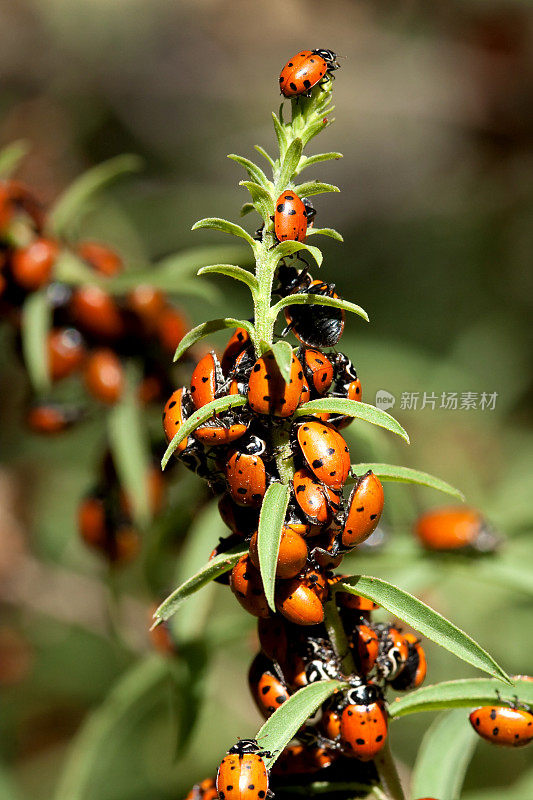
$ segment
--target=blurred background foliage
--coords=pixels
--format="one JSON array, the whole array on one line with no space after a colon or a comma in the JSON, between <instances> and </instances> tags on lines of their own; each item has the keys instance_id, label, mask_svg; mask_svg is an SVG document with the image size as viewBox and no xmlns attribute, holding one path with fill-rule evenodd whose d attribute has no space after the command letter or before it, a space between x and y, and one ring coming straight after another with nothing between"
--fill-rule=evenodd
<instances>
[{"instance_id":1,"label":"blurred background foliage","mask_svg":"<svg viewBox=\"0 0 533 800\"><path fill-rule=\"evenodd\" d=\"M358 367L368 403L381 388L396 396L395 414L412 436L410 449L381 432L354 423L348 434L354 461L383 460L426 469L458 486L508 538L499 556L474 566L460 557L436 558L421 555L409 534L417 512L443 501L431 491L387 485L386 548L350 557L349 569L381 575L418 594L483 643L510 673L531 672L533 523L532 386L533 224L533 8L528 2L354 2L350 0L187 0L0 0L0 128L2 143L23 137L32 146L19 174L48 204L83 169L122 152L136 152L145 159L145 172L114 186L84 221L83 234L155 259L185 247L225 241L215 233L189 233L195 219L213 214L236 219L245 195L236 182L243 177L225 155L231 151L250 157L253 143L272 144L269 110L277 108L277 75L289 55L301 47L332 47L344 58L335 86L338 123L321 139L319 148L341 150L345 159L316 167L314 175L341 186L342 194L319 197L317 224L337 227L347 243L324 242L323 277L370 312L371 326L350 318L342 345ZM19 417L26 389L9 330L2 328L0 437L4 454L0 482L0 683L2 688L0 798L51 798L67 760L71 777L84 771L82 753L91 752L90 739L72 755L71 747L88 714L105 702L111 688L150 647L146 630L150 606L173 585L183 536L208 496L197 480L178 469L167 512L147 534L143 559L110 580L102 564L76 540L75 511L80 496L91 484L104 436L103 418L52 441L26 435ZM165 678L106 738L78 796L109 800L179 800L193 781L209 774L232 739L254 733L260 724L243 682L254 649L253 626L226 590L214 585L206 649L183 658L196 675L209 654L205 698L189 752L177 759L173 689ZM531 798L533 777L527 751L501 751L480 742L466 782L465 800ZM395 722L391 742L407 773L432 714ZM498 392L495 410L439 410L441 392ZM429 645L429 682L468 675L468 667ZM220 278L220 299L212 303L208 317L249 315L247 296L233 287L230 301ZM436 393L437 409L401 410L402 392ZM212 514L202 528L202 552L189 556L202 564L220 534ZM109 631L108 593L119 594L121 642ZM194 325L206 318L206 302L187 297L187 314ZM182 612L186 619L202 600L198 596Z\"/></svg>"}]
</instances>

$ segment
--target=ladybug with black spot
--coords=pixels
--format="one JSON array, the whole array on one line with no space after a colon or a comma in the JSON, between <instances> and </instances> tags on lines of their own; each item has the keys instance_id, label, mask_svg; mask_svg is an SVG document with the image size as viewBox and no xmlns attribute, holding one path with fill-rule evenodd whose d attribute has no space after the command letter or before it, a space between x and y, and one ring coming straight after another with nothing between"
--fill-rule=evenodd
<instances>
[{"instance_id":1,"label":"ladybug with black spot","mask_svg":"<svg viewBox=\"0 0 533 800\"><path fill-rule=\"evenodd\" d=\"M339 552L346 552L365 541L373 532L379 523L384 505L384 494L382 484L370 469L367 473L357 479L349 498L342 531L338 539Z\"/></svg>"},{"instance_id":2,"label":"ladybug with black spot","mask_svg":"<svg viewBox=\"0 0 533 800\"><path fill-rule=\"evenodd\" d=\"M237 328L231 336L223 352L220 362L221 368L224 375L228 375L235 363L236 358L243 353L246 349L252 345L252 342L248 332L245 328Z\"/></svg>"},{"instance_id":3,"label":"ladybug with black spot","mask_svg":"<svg viewBox=\"0 0 533 800\"><path fill-rule=\"evenodd\" d=\"M319 481L309 469L305 468L296 469L293 479L293 487L294 499L308 521L314 525L325 525L339 512L341 505L341 495Z\"/></svg>"},{"instance_id":4,"label":"ladybug with black spot","mask_svg":"<svg viewBox=\"0 0 533 800\"><path fill-rule=\"evenodd\" d=\"M290 694L280 670L273 661L259 653L254 659L250 667L248 677L250 691L258 709L266 719L289 698Z\"/></svg>"},{"instance_id":5,"label":"ladybug with black spot","mask_svg":"<svg viewBox=\"0 0 533 800\"><path fill-rule=\"evenodd\" d=\"M351 465L349 449L343 437L333 426L326 422L311 419L294 426L292 434L293 449L296 454L300 453L308 467L319 481L334 491L341 491L348 477Z\"/></svg>"},{"instance_id":6,"label":"ladybug with black spot","mask_svg":"<svg viewBox=\"0 0 533 800\"><path fill-rule=\"evenodd\" d=\"M396 678L390 682L393 689L400 691L404 691L417 688L424 682L427 671L427 663L425 653L419 639L414 634L408 633L403 636L408 645L408 653L407 658L403 667Z\"/></svg>"},{"instance_id":7,"label":"ladybug with black spot","mask_svg":"<svg viewBox=\"0 0 533 800\"><path fill-rule=\"evenodd\" d=\"M253 565L248 554L244 554L239 560L232 570L230 577L230 586L238 601L247 612L254 616L261 618L265 618L270 616L270 612L264 591L260 573Z\"/></svg>"},{"instance_id":8,"label":"ladybug with black spot","mask_svg":"<svg viewBox=\"0 0 533 800\"><path fill-rule=\"evenodd\" d=\"M221 366L215 353L211 351L204 356L198 363L193 371L191 378L190 395L196 409L200 408L216 398L222 386L224 380Z\"/></svg>"},{"instance_id":9,"label":"ladybug with black spot","mask_svg":"<svg viewBox=\"0 0 533 800\"><path fill-rule=\"evenodd\" d=\"M290 305L284 309L284 313L287 325L282 335L286 335L290 330L300 342L309 347L321 348L334 347L342 336L345 322L345 313L343 309L316 303ZM328 284L318 280L312 280L309 275L309 281L305 281L303 285L291 294L305 294L321 296L338 299L334 284Z\"/></svg>"},{"instance_id":10,"label":"ladybug with black spot","mask_svg":"<svg viewBox=\"0 0 533 800\"><path fill-rule=\"evenodd\" d=\"M265 494L269 479L265 464L266 442L258 436L251 435L228 453L225 469L225 475L229 494L235 503L240 506L246 506L259 507Z\"/></svg>"},{"instance_id":11,"label":"ladybug with black spot","mask_svg":"<svg viewBox=\"0 0 533 800\"><path fill-rule=\"evenodd\" d=\"M324 81L332 78L331 73L339 67L336 54L328 49L302 50L291 58L282 69L279 80L281 94L287 98L302 96L310 97L312 88Z\"/></svg>"},{"instance_id":12,"label":"ladybug with black spot","mask_svg":"<svg viewBox=\"0 0 533 800\"><path fill-rule=\"evenodd\" d=\"M296 410L299 404L303 386L303 368L297 357L293 353L290 368L289 378L287 382L282 375L273 353L269 351L258 359L253 366L249 377L247 394L249 407L256 414L285 418L291 416Z\"/></svg>"},{"instance_id":13,"label":"ladybug with black spot","mask_svg":"<svg viewBox=\"0 0 533 800\"><path fill-rule=\"evenodd\" d=\"M289 241L305 241L308 224L308 211L304 203L294 190L285 190L278 198L276 202L274 217L274 230L275 236L278 242Z\"/></svg>"},{"instance_id":14,"label":"ladybug with black spot","mask_svg":"<svg viewBox=\"0 0 533 800\"><path fill-rule=\"evenodd\" d=\"M219 795L216 787L215 780L211 778L207 778L194 785L185 799L186 800L218 800Z\"/></svg>"},{"instance_id":15,"label":"ladybug with black spot","mask_svg":"<svg viewBox=\"0 0 533 800\"><path fill-rule=\"evenodd\" d=\"M220 763L216 779L216 786L220 800L262 800L270 796L269 787L269 776L263 759L271 754L261 750L256 740L243 739L232 746Z\"/></svg>"},{"instance_id":16,"label":"ladybug with black spot","mask_svg":"<svg viewBox=\"0 0 533 800\"><path fill-rule=\"evenodd\" d=\"M475 732L487 741L501 746L512 747L522 747L528 745L533 739L533 715L529 709L520 707L516 704L507 706L485 706L477 708L470 713L469 720Z\"/></svg>"},{"instance_id":17,"label":"ladybug with black spot","mask_svg":"<svg viewBox=\"0 0 533 800\"><path fill-rule=\"evenodd\" d=\"M334 376L334 366L328 357L316 348L306 348L302 347L298 352L299 359L304 369L304 373L309 385L315 396L321 396L327 393L331 386Z\"/></svg>"},{"instance_id":18,"label":"ladybug with black spot","mask_svg":"<svg viewBox=\"0 0 533 800\"><path fill-rule=\"evenodd\" d=\"M167 441L170 443L192 412L192 404L189 393L185 386L173 391L164 408L162 417L163 423L163 427ZM188 446L190 439L187 437L180 442L175 451L176 456L183 452Z\"/></svg>"},{"instance_id":19,"label":"ladybug with black spot","mask_svg":"<svg viewBox=\"0 0 533 800\"><path fill-rule=\"evenodd\" d=\"M348 691L341 715L340 728L340 746L344 755L366 761L373 759L384 746L388 731L388 719L386 707L381 693L376 685L368 683L356 686Z\"/></svg>"},{"instance_id":20,"label":"ladybug with black spot","mask_svg":"<svg viewBox=\"0 0 533 800\"><path fill-rule=\"evenodd\" d=\"M377 632L379 641L379 652L376 661L375 668L378 679L391 682L401 673L407 663L409 655L409 644L407 639L397 628L392 625L379 623L374 626L374 630Z\"/></svg>"},{"instance_id":21,"label":"ladybug with black spot","mask_svg":"<svg viewBox=\"0 0 533 800\"><path fill-rule=\"evenodd\" d=\"M197 428L192 433L193 437L206 446L215 446L228 445L244 436L247 432L250 420L244 416L230 410L221 415L215 415Z\"/></svg>"}]
</instances>

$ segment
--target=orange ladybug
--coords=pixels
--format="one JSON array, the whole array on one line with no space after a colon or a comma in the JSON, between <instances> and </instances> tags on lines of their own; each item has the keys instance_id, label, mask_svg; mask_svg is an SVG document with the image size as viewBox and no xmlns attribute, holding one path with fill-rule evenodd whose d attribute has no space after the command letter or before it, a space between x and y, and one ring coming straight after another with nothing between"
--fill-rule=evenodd
<instances>
[{"instance_id":1,"label":"orange ladybug","mask_svg":"<svg viewBox=\"0 0 533 800\"><path fill-rule=\"evenodd\" d=\"M387 737L388 727L387 713L384 702L377 688L371 684L365 684L350 690L347 695L347 703L342 711L340 729L340 743L344 755L366 761L373 759L384 745Z\"/></svg>"},{"instance_id":2,"label":"orange ladybug","mask_svg":"<svg viewBox=\"0 0 533 800\"><path fill-rule=\"evenodd\" d=\"M221 367L224 375L228 375L230 370L232 369L238 356L246 350L251 343L251 339L245 328L237 328L230 338L225 348L221 358Z\"/></svg>"},{"instance_id":3,"label":"orange ladybug","mask_svg":"<svg viewBox=\"0 0 533 800\"><path fill-rule=\"evenodd\" d=\"M275 597L276 608L288 621L298 625L315 625L321 623L324 618L323 602L319 594L321 587L317 585L307 577L298 577L285 581L281 580L277 582Z\"/></svg>"},{"instance_id":4,"label":"orange ladybug","mask_svg":"<svg viewBox=\"0 0 533 800\"><path fill-rule=\"evenodd\" d=\"M471 712L469 719L474 730L483 738L491 743L509 747L520 747L525 746L533 740L533 714L528 710L521 708L505 706L482 706Z\"/></svg>"},{"instance_id":5,"label":"orange ladybug","mask_svg":"<svg viewBox=\"0 0 533 800\"><path fill-rule=\"evenodd\" d=\"M427 662L424 650L416 636L410 633L406 633L403 638L408 644L408 654L404 665L397 677L391 681L391 685L395 690L400 691L417 688L422 684L425 679L427 671Z\"/></svg>"},{"instance_id":6,"label":"orange ladybug","mask_svg":"<svg viewBox=\"0 0 533 800\"><path fill-rule=\"evenodd\" d=\"M248 403L254 413L284 418L291 416L298 406L303 388L303 369L298 359L294 354L292 357L290 373L288 383L284 380L275 359L274 354L270 351L256 361L250 374L248 386Z\"/></svg>"},{"instance_id":7,"label":"orange ladybug","mask_svg":"<svg viewBox=\"0 0 533 800\"><path fill-rule=\"evenodd\" d=\"M314 525L323 525L330 521L333 513L337 513L340 507L340 494L319 482L309 469L302 468L295 471L293 482L293 489L296 502L308 520Z\"/></svg>"},{"instance_id":8,"label":"orange ladybug","mask_svg":"<svg viewBox=\"0 0 533 800\"><path fill-rule=\"evenodd\" d=\"M68 429L82 418L84 412L80 409L75 407L66 407L62 405L51 403L39 403L33 405L27 412L25 421L27 425L34 433L45 434L56 434Z\"/></svg>"},{"instance_id":9,"label":"orange ladybug","mask_svg":"<svg viewBox=\"0 0 533 800\"><path fill-rule=\"evenodd\" d=\"M234 502L240 506L251 506L256 507L260 506L267 487L267 474L263 458L266 448L265 442L257 436L251 436L244 444L236 446L228 455L225 467L225 475L229 493Z\"/></svg>"},{"instance_id":10,"label":"orange ladybug","mask_svg":"<svg viewBox=\"0 0 533 800\"><path fill-rule=\"evenodd\" d=\"M279 243L287 240L303 242L306 237L308 220L307 219L307 210L305 205L294 190L286 190L277 198L274 217L274 233Z\"/></svg>"},{"instance_id":11,"label":"orange ladybug","mask_svg":"<svg viewBox=\"0 0 533 800\"><path fill-rule=\"evenodd\" d=\"M370 627L366 624L362 623L355 627L353 647L359 672L365 677L372 671L376 663L379 652L379 639L377 633Z\"/></svg>"},{"instance_id":12,"label":"orange ladybug","mask_svg":"<svg viewBox=\"0 0 533 800\"><path fill-rule=\"evenodd\" d=\"M101 402L110 405L117 403L121 397L124 389L124 371L120 360L113 350L109 348L99 348L89 355L84 368L84 378L86 389L90 395Z\"/></svg>"},{"instance_id":13,"label":"orange ladybug","mask_svg":"<svg viewBox=\"0 0 533 800\"><path fill-rule=\"evenodd\" d=\"M290 694L274 663L260 653L254 659L251 665L248 677L250 691L258 709L266 719L289 698Z\"/></svg>"},{"instance_id":14,"label":"orange ladybug","mask_svg":"<svg viewBox=\"0 0 533 800\"><path fill-rule=\"evenodd\" d=\"M216 787L215 780L211 778L208 778L194 785L184 800L218 800L219 795Z\"/></svg>"},{"instance_id":15,"label":"orange ladybug","mask_svg":"<svg viewBox=\"0 0 533 800\"><path fill-rule=\"evenodd\" d=\"M19 286L28 291L35 291L50 281L55 262L59 252L59 248L56 242L42 238L38 238L27 247L16 250L13 255L11 263L11 269L14 280Z\"/></svg>"},{"instance_id":16,"label":"orange ladybug","mask_svg":"<svg viewBox=\"0 0 533 800\"><path fill-rule=\"evenodd\" d=\"M189 396L186 388L183 387L173 392L165 405L162 418L165 435L168 442L172 440L189 415ZM189 439L185 438L178 446L175 452L177 455L183 452L188 446Z\"/></svg>"},{"instance_id":17,"label":"orange ladybug","mask_svg":"<svg viewBox=\"0 0 533 800\"><path fill-rule=\"evenodd\" d=\"M83 340L79 331L73 328L56 328L51 331L48 336L48 350L49 368L51 377L54 381L62 379L72 374L80 368L85 355L85 350Z\"/></svg>"},{"instance_id":18,"label":"orange ladybug","mask_svg":"<svg viewBox=\"0 0 533 800\"><path fill-rule=\"evenodd\" d=\"M378 525L384 507L384 494L382 484L372 471L368 471L365 475L357 479L349 498L347 511L344 524L340 538L341 549L346 548L350 549L363 542L371 535Z\"/></svg>"},{"instance_id":19,"label":"orange ladybug","mask_svg":"<svg viewBox=\"0 0 533 800\"><path fill-rule=\"evenodd\" d=\"M480 552L492 552L498 545L499 539L484 520L478 511L472 508L466 508L458 506L453 506L433 510L422 515L417 521L415 527L415 533L419 540L427 549L437 551L451 551L472 550Z\"/></svg>"},{"instance_id":20,"label":"orange ladybug","mask_svg":"<svg viewBox=\"0 0 533 800\"><path fill-rule=\"evenodd\" d=\"M78 288L73 293L70 303L70 309L73 320L84 332L101 340L115 340L125 333L125 325L120 310L114 298L97 286L92 285Z\"/></svg>"},{"instance_id":21,"label":"orange ladybug","mask_svg":"<svg viewBox=\"0 0 533 800\"><path fill-rule=\"evenodd\" d=\"M284 526L282 531L278 556L276 571L276 577L283 579L288 579L294 577L303 570L307 562L308 552L307 544L302 536L288 527ZM257 544L258 535L256 531L251 537L249 551L251 560L255 567L259 569L259 558Z\"/></svg>"},{"instance_id":22,"label":"orange ladybug","mask_svg":"<svg viewBox=\"0 0 533 800\"><path fill-rule=\"evenodd\" d=\"M291 58L282 69L279 79L281 93L287 98L297 97L301 95L309 97L313 87L329 77L331 72L339 68L336 55L333 51L326 49L302 50Z\"/></svg>"},{"instance_id":23,"label":"orange ladybug","mask_svg":"<svg viewBox=\"0 0 533 800\"><path fill-rule=\"evenodd\" d=\"M346 482L351 466L349 449L342 435L331 425L327 423L310 420L297 426L296 431L296 439L302 454L308 466L318 480L334 491L340 491Z\"/></svg>"},{"instance_id":24,"label":"orange ladybug","mask_svg":"<svg viewBox=\"0 0 533 800\"><path fill-rule=\"evenodd\" d=\"M77 248L79 255L96 271L102 275L107 277L111 277L121 272L123 268L123 262L119 255L113 250L106 245L92 241L86 241L79 244Z\"/></svg>"},{"instance_id":25,"label":"orange ladybug","mask_svg":"<svg viewBox=\"0 0 533 800\"><path fill-rule=\"evenodd\" d=\"M209 352L199 361L194 370L191 377L191 381L190 394L196 409L198 409L215 399L223 381L223 374L217 357L214 352Z\"/></svg>"},{"instance_id":26,"label":"orange ladybug","mask_svg":"<svg viewBox=\"0 0 533 800\"><path fill-rule=\"evenodd\" d=\"M328 392L331 386L334 375L334 367L331 361L319 350L315 348L300 348L299 357L304 369L305 376L309 384L313 389L316 395L321 396Z\"/></svg>"},{"instance_id":27,"label":"orange ladybug","mask_svg":"<svg viewBox=\"0 0 533 800\"><path fill-rule=\"evenodd\" d=\"M173 355L179 343L188 331L189 324L182 314L176 309L168 305L160 314L157 323L157 332L158 338L163 349Z\"/></svg>"},{"instance_id":28,"label":"orange ladybug","mask_svg":"<svg viewBox=\"0 0 533 800\"><path fill-rule=\"evenodd\" d=\"M216 781L216 786L220 800L262 800L268 796L269 790L269 776L263 758L267 754L258 747L256 740L249 740L243 739L233 746L222 760L218 769Z\"/></svg>"},{"instance_id":29,"label":"orange ladybug","mask_svg":"<svg viewBox=\"0 0 533 800\"><path fill-rule=\"evenodd\" d=\"M246 611L256 617L268 617L270 613L267 601L264 592L261 577L259 571L254 567L248 554L242 556L232 570L230 577L230 586L237 599Z\"/></svg>"}]
</instances>

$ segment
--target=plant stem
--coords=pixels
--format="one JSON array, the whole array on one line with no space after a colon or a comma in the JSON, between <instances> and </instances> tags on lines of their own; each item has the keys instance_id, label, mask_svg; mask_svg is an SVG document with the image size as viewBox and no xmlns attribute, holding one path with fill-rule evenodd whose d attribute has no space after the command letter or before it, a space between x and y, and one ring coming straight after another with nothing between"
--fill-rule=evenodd
<instances>
[{"instance_id":1,"label":"plant stem","mask_svg":"<svg viewBox=\"0 0 533 800\"><path fill-rule=\"evenodd\" d=\"M324 620L327 631L334 650L339 660L343 674L347 676L355 674L355 666L347 638L334 599L327 601L324 607L325 615Z\"/></svg>"},{"instance_id":2,"label":"plant stem","mask_svg":"<svg viewBox=\"0 0 533 800\"><path fill-rule=\"evenodd\" d=\"M387 800L405 800L404 794L400 780L390 749L388 740L385 744L374 760L379 776L381 786Z\"/></svg>"}]
</instances>

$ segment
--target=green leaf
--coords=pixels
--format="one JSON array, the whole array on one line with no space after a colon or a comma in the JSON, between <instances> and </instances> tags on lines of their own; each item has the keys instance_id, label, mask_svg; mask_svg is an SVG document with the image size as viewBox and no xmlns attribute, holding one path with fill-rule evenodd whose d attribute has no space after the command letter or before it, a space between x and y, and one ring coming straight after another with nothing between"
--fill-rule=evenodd
<instances>
[{"instance_id":1,"label":"green leaf","mask_svg":"<svg viewBox=\"0 0 533 800\"><path fill-rule=\"evenodd\" d=\"M111 452L120 483L131 503L133 519L142 528L146 528L151 519L151 509L148 477L151 466L151 459L148 432L146 428L144 414L138 403L132 380L120 401L110 411L107 417L108 434Z\"/></svg>"},{"instance_id":2,"label":"green leaf","mask_svg":"<svg viewBox=\"0 0 533 800\"><path fill-rule=\"evenodd\" d=\"M272 483L267 490L261 508L258 531L258 550L260 569L263 586L269 607L276 613L274 597L277 562L280 543L289 497L289 486L281 483Z\"/></svg>"},{"instance_id":3,"label":"green leaf","mask_svg":"<svg viewBox=\"0 0 533 800\"><path fill-rule=\"evenodd\" d=\"M274 161L264 148L258 145L254 145L254 149L259 153L265 158L272 168L274 168Z\"/></svg>"},{"instance_id":4,"label":"green leaf","mask_svg":"<svg viewBox=\"0 0 533 800\"><path fill-rule=\"evenodd\" d=\"M268 191L262 186L254 182L248 181L241 181L239 185L246 187L250 193L256 210L260 214L263 219L265 224L268 225L270 221L270 217L274 211L274 199L270 192Z\"/></svg>"},{"instance_id":5,"label":"green leaf","mask_svg":"<svg viewBox=\"0 0 533 800\"><path fill-rule=\"evenodd\" d=\"M182 757L186 752L196 731L196 724L206 698L206 689L205 685L213 652L205 641L198 639L179 645L179 658L169 661L169 669L173 679L171 687L175 713L177 720L177 745L175 754L176 758Z\"/></svg>"},{"instance_id":6,"label":"green leaf","mask_svg":"<svg viewBox=\"0 0 533 800\"><path fill-rule=\"evenodd\" d=\"M286 384L288 383L290 378L291 366L293 351L291 345L285 341L281 340L272 345L271 349L273 353L281 375Z\"/></svg>"},{"instance_id":7,"label":"green leaf","mask_svg":"<svg viewBox=\"0 0 533 800\"><path fill-rule=\"evenodd\" d=\"M261 168L249 159L233 154L231 154L227 157L244 167L253 182L264 187L268 192L272 185Z\"/></svg>"},{"instance_id":8,"label":"green leaf","mask_svg":"<svg viewBox=\"0 0 533 800\"><path fill-rule=\"evenodd\" d=\"M200 589L222 574L232 569L242 555L248 552L248 545L242 545L217 556L210 560L195 574L183 583L167 597L154 613L155 625L170 618L182 603Z\"/></svg>"},{"instance_id":9,"label":"green leaf","mask_svg":"<svg viewBox=\"0 0 533 800\"><path fill-rule=\"evenodd\" d=\"M192 230L207 229L217 230L237 237L246 240L254 250L256 244L250 234L240 226L227 220L219 218L206 218L196 222L192 227Z\"/></svg>"},{"instance_id":10,"label":"green leaf","mask_svg":"<svg viewBox=\"0 0 533 800\"><path fill-rule=\"evenodd\" d=\"M218 398L203 406L192 414L180 428L169 444L162 459L161 464L164 470L171 456L179 444L185 439L198 427L219 412L246 404L247 398L241 395L230 395Z\"/></svg>"},{"instance_id":11,"label":"green leaf","mask_svg":"<svg viewBox=\"0 0 533 800\"><path fill-rule=\"evenodd\" d=\"M318 412L327 412L349 416L366 421L395 433L409 443L408 435L401 425L389 414L371 405L358 401L339 398L328 397L310 401L300 406L295 412L295 416L313 415Z\"/></svg>"},{"instance_id":12,"label":"green leaf","mask_svg":"<svg viewBox=\"0 0 533 800\"><path fill-rule=\"evenodd\" d=\"M245 216L255 210L255 207L253 203L249 202L243 204L240 211L240 215L241 217Z\"/></svg>"},{"instance_id":13,"label":"green leaf","mask_svg":"<svg viewBox=\"0 0 533 800\"><path fill-rule=\"evenodd\" d=\"M307 197L321 193L340 192L340 189L336 186L315 180L300 185L295 188L301 198Z\"/></svg>"},{"instance_id":14,"label":"green leaf","mask_svg":"<svg viewBox=\"0 0 533 800\"><path fill-rule=\"evenodd\" d=\"M290 183L298 167L302 153L302 142L300 138L295 138L287 149L280 170L277 181L277 185L281 187L287 187Z\"/></svg>"},{"instance_id":15,"label":"green leaf","mask_svg":"<svg viewBox=\"0 0 533 800\"><path fill-rule=\"evenodd\" d=\"M329 152L327 153L320 153L309 157L305 157L303 161L300 165L298 172L301 173L305 169L310 166L315 165L319 163L331 160L337 160L343 157L342 153L334 152Z\"/></svg>"},{"instance_id":16,"label":"green leaf","mask_svg":"<svg viewBox=\"0 0 533 800\"><path fill-rule=\"evenodd\" d=\"M333 591L346 591L352 594L360 595L372 600L428 638L448 650L459 658L474 666L507 683L512 683L505 672L488 653L467 634L430 607L412 595L382 579L365 576L352 576L333 586Z\"/></svg>"},{"instance_id":17,"label":"green leaf","mask_svg":"<svg viewBox=\"0 0 533 800\"><path fill-rule=\"evenodd\" d=\"M132 725L138 725L140 720L147 718L152 710L162 700L162 694L168 690L170 679L168 661L160 656L151 656L136 664L122 676L101 705L88 716L76 736L70 750L53 800L90 800L101 795L100 786L102 781L112 779L117 751Z\"/></svg>"},{"instance_id":18,"label":"green leaf","mask_svg":"<svg viewBox=\"0 0 533 800\"><path fill-rule=\"evenodd\" d=\"M283 258L297 252L304 250L310 253L319 267L322 263L323 257L321 251L316 247L297 241L288 240L278 244L270 252L278 261Z\"/></svg>"},{"instance_id":19,"label":"green leaf","mask_svg":"<svg viewBox=\"0 0 533 800\"><path fill-rule=\"evenodd\" d=\"M79 218L85 211L88 205L102 189L123 176L140 170L143 165L142 159L132 154L125 154L111 159L88 170L71 184L55 203L48 217L47 228L50 233L61 238L68 237L71 227L79 222Z\"/></svg>"},{"instance_id":20,"label":"green leaf","mask_svg":"<svg viewBox=\"0 0 533 800\"><path fill-rule=\"evenodd\" d=\"M465 713L457 710L444 715L440 715L427 730L418 753L413 773L411 793L413 797L437 797L441 800L459 800L462 787L468 766L479 738L473 730Z\"/></svg>"},{"instance_id":21,"label":"green leaf","mask_svg":"<svg viewBox=\"0 0 533 800\"><path fill-rule=\"evenodd\" d=\"M253 294L258 290L258 284L257 280L253 274L239 266L228 264L219 264L202 267L198 271L197 275L212 274L221 274L244 283L250 288Z\"/></svg>"},{"instance_id":22,"label":"green leaf","mask_svg":"<svg viewBox=\"0 0 533 800\"><path fill-rule=\"evenodd\" d=\"M47 342L52 323L52 315L45 289L28 295L23 305L21 326L22 348L25 363L31 385L36 393L42 393L49 390L51 383L49 374L48 351Z\"/></svg>"},{"instance_id":23,"label":"green leaf","mask_svg":"<svg viewBox=\"0 0 533 800\"><path fill-rule=\"evenodd\" d=\"M334 229L330 228L318 228L312 227L307 229L307 236L314 235L323 235L333 239L342 243L344 240L341 234Z\"/></svg>"},{"instance_id":24,"label":"green leaf","mask_svg":"<svg viewBox=\"0 0 533 800\"><path fill-rule=\"evenodd\" d=\"M472 708L496 703L499 695L502 702L512 703L517 695L522 703L533 707L533 681L517 680L509 686L504 685L498 680L481 678L441 682L437 684L425 686L400 698L396 698L390 705L389 710L391 718L399 718L409 714L453 708Z\"/></svg>"},{"instance_id":25,"label":"green leaf","mask_svg":"<svg viewBox=\"0 0 533 800\"><path fill-rule=\"evenodd\" d=\"M355 475L359 476L364 474L370 470L382 481L396 482L414 484L429 487L450 495L460 500L464 501L464 497L463 493L443 480L428 473L406 467L380 463L359 463L352 465L352 471Z\"/></svg>"},{"instance_id":26,"label":"green leaf","mask_svg":"<svg viewBox=\"0 0 533 800\"><path fill-rule=\"evenodd\" d=\"M240 320L232 318L217 318L198 325L187 333L180 342L176 350L173 361L178 361L190 347L203 338L223 329L244 328L253 340L255 336L255 330L253 325L247 320Z\"/></svg>"},{"instance_id":27,"label":"green leaf","mask_svg":"<svg viewBox=\"0 0 533 800\"><path fill-rule=\"evenodd\" d=\"M354 313L362 318L366 321L369 321L366 311L358 305L342 299L319 294L297 293L283 298L272 307L270 312L272 319L276 319L280 311L284 308L293 305L322 305L337 308Z\"/></svg>"},{"instance_id":28,"label":"green leaf","mask_svg":"<svg viewBox=\"0 0 533 800\"><path fill-rule=\"evenodd\" d=\"M0 152L0 178L5 180L10 178L17 169L19 165L31 148L27 140L21 139L13 142L4 147Z\"/></svg>"},{"instance_id":29,"label":"green leaf","mask_svg":"<svg viewBox=\"0 0 533 800\"><path fill-rule=\"evenodd\" d=\"M286 131L284 127L281 123L276 114L272 111L272 117L275 131L280 151L283 152L287 144L287 135Z\"/></svg>"},{"instance_id":30,"label":"green leaf","mask_svg":"<svg viewBox=\"0 0 533 800\"><path fill-rule=\"evenodd\" d=\"M259 730L256 739L259 746L273 755L264 758L267 769L271 768L287 744L292 740L299 729L329 696L348 687L348 683L336 680L314 682L298 690L278 708Z\"/></svg>"}]
</instances>

